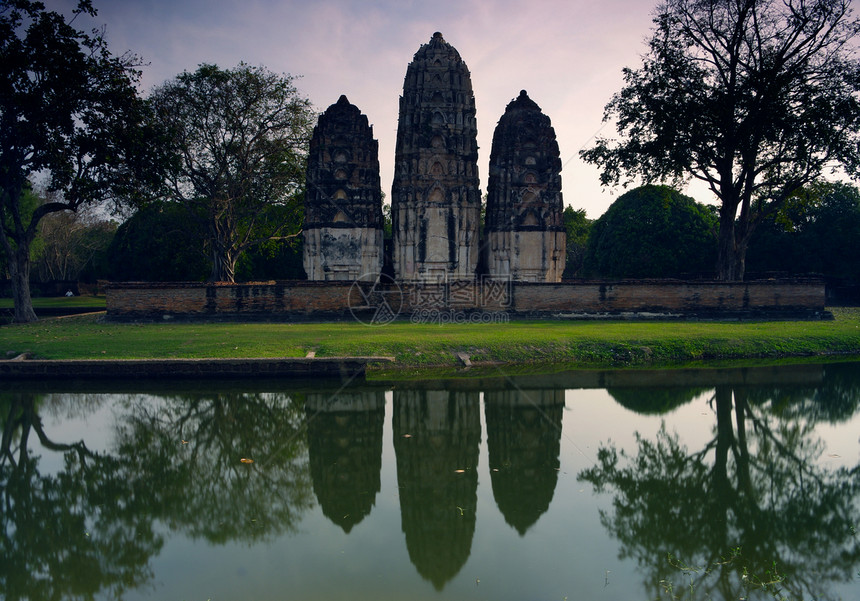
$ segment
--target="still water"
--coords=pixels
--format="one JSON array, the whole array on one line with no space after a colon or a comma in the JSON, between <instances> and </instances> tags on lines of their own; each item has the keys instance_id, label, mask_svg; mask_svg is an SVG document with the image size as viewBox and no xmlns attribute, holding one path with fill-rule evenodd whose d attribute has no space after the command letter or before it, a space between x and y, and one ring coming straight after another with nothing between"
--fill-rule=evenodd
<instances>
[{"instance_id":1,"label":"still water","mask_svg":"<svg viewBox=\"0 0 860 601\"><path fill-rule=\"evenodd\" d=\"M0 512L0 599L340 600L409 600L750 599L860 600L860 363L723 370L602 372L335 387L285 382L181 383L168 390L152 384L131 390L128 385L19 387L0 389Z\"/></svg>"}]
</instances>

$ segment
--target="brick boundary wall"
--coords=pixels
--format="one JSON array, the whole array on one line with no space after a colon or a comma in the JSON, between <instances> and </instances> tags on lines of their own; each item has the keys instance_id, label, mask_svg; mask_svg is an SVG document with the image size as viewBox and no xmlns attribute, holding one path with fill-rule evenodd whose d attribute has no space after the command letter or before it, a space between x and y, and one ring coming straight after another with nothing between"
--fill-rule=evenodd
<instances>
[{"instance_id":1,"label":"brick boundary wall","mask_svg":"<svg viewBox=\"0 0 860 601\"><path fill-rule=\"evenodd\" d=\"M819 318L828 316L825 310L825 283L820 280L764 280L745 282L688 281L674 280L581 281L552 284L515 283L498 281L455 282L427 285L405 284L374 285L370 283L290 281L235 284L211 283L109 283L104 286L109 320L164 319L234 319L293 321L331 319L379 320L381 314L388 320L445 312L500 314L521 317L591 318L607 316L640 317L719 318L794 317Z\"/></svg>"}]
</instances>

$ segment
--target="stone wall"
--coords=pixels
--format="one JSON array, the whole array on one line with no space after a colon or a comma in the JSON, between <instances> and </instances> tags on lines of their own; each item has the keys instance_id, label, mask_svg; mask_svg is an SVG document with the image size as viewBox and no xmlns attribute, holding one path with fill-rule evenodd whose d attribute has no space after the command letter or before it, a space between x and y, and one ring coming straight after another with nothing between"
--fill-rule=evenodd
<instances>
[{"instance_id":1,"label":"stone wall","mask_svg":"<svg viewBox=\"0 0 860 601\"><path fill-rule=\"evenodd\" d=\"M431 317L435 312L475 312L537 317L652 316L700 317L819 316L825 310L825 287L821 280L768 280L733 283L665 280L638 281L541 283L515 283L499 281L461 282L434 285L410 284L373 285L369 283L292 281L239 284L163 283L112 283L105 286L108 319L172 318L305 320L333 318L388 321L395 317L411 319L420 312Z\"/></svg>"}]
</instances>

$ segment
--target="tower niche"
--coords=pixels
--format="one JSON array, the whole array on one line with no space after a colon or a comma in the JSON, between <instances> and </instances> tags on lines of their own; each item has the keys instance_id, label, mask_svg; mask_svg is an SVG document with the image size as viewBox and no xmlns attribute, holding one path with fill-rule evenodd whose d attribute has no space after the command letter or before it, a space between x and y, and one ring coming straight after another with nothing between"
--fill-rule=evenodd
<instances>
[{"instance_id":1,"label":"tower niche","mask_svg":"<svg viewBox=\"0 0 860 601\"><path fill-rule=\"evenodd\" d=\"M492 278L528 282L559 282L565 267L566 253L566 234L563 221L563 205L561 189L561 162L555 133L550 120L523 89L518 97L509 103L494 132L490 160L484 250L488 275Z\"/></svg>"},{"instance_id":2,"label":"tower niche","mask_svg":"<svg viewBox=\"0 0 860 601\"><path fill-rule=\"evenodd\" d=\"M308 162L304 225L304 267L309 280L337 280L376 279L382 270L383 260L383 218L377 142L366 116L343 95L320 116L310 142Z\"/></svg>"},{"instance_id":3,"label":"tower niche","mask_svg":"<svg viewBox=\"0 0 860 601\"><path fill-rule=\"evenodd\" d=\"M432 282L474 279L479 255L480 194L477 164L475 105L469 70L456 49L445 41L441 33L435 32L429 43L421 46L408 66L400 101L392 195L393 245L392 258L396 278L401 281Z\"/></svg>"}]
</instances>

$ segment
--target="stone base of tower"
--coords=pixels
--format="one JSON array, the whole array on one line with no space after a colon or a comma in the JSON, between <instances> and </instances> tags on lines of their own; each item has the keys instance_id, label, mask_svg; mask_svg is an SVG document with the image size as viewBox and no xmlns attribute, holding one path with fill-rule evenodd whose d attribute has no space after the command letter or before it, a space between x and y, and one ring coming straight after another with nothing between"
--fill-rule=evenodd
<instances>
[{"instance_id":1,"label":"stone base of tower","mask_svg":"<svg viewBox=\"0 0 860 601\"><path fill-rule=\"evenodd\" d=\"M507 280L517 282L543 282L552 283L561 281L566 259L566 234L562 231L494 231L486 234L487 270L490 278Z\"/></svg>"},{"instance_id":2,"label":"stone base of tower","mask_svg":"<svg viewBox=\"0 0 860 601\"><path fill-rule=\"evenodd\" d=\"M392 257L396 280L404 282L416 282L435 283L451 281L474 280L479 259L478 238L480 213L478 207L429 206L421 210L411 207L400 207L395 222L394 244Z\"/></svg>"},{"instance_id":3,"label":"stone base of tower","mask_svg":"<svg viewBox=\"0 0 860 601\"><path fill-rule=\"evenodd\" d=\"M373 280L381 273L383 265L383 231L375 228L363 228L323 227L304 230L304 266L308 280L317 281L354 281L360 278L364 280Z\"/></svg>"}]
</instances>

